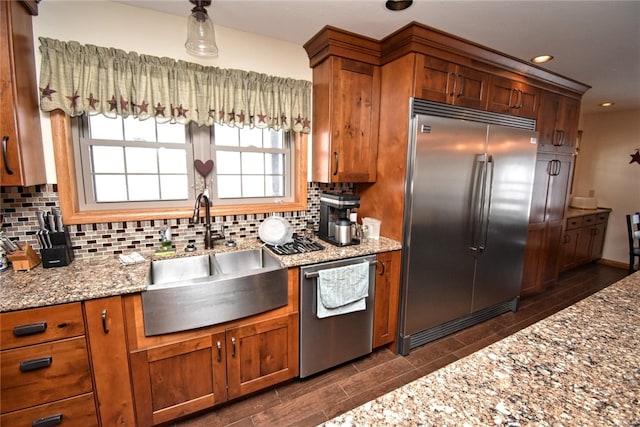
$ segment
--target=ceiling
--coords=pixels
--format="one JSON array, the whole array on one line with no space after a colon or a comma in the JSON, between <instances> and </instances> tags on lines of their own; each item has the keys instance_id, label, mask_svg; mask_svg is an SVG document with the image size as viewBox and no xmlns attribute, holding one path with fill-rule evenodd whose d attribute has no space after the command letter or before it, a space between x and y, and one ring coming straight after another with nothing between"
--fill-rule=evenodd
<instances>
[{"instance_id":1,"label":"ceiling","mask_svg":"<svg viewBox=\"0 0 640 427\"><path fill-rule=\"evenodd\" d=\"M374 38L379 40L413 20L486 46L523 60L542 54L552 54L555 59L542 67L593 87L583 97L582 110L584 114L602 110L597 104L606 101L616 102L612 109L619 110L640 107L640 1L553 1L531 0L491 1L445 1L415 0L413 5L404 11L390 12L384 6L384 0L213 0L208 10L215 24L247 32L255 33L302 45L323 27L329 25ZM117 2L186 17L192 6L187 0L112 0Z\"/></svg>"}]
</instances>

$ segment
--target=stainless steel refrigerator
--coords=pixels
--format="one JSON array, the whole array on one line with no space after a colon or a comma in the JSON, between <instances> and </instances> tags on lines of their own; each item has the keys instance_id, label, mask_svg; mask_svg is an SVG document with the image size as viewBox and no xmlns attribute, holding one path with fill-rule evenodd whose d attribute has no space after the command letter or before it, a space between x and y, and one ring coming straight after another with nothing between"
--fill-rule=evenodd
<instances>
[{"instance_id":1,"label":"stainless steel refrigerator","mask_svg":"<svg viewBox=\"0 0 640 427\"><path fill-rule=\"evenodd\" d=\"M406 182L402 298L399 349L402 354L408 354L411 349L510 310L516 311L522 274L536 153L535 120L521 118L413 99Z\"/></svg>"}]
</instances>

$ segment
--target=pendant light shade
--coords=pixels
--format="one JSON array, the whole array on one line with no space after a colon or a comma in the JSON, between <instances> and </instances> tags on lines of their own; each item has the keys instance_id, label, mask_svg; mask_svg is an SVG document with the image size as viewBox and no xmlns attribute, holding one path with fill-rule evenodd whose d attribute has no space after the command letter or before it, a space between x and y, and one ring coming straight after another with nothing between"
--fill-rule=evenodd
<instances>
[{"instance_id":1,"label":"pendant light shade","mask_svg":"<svg viewBox=\"0 0 640 427\"><path fill-rule=\"evenodd\" d=\"M200 57L202 56L213 57L218 57L218 50L215 39L215 33L213 23L210 19L204 6L209 6L212 0L188 0L195 5L190 16L188 17L187 28L187 39L185 46L187 53Z\"/></svg>"}]
</instances>

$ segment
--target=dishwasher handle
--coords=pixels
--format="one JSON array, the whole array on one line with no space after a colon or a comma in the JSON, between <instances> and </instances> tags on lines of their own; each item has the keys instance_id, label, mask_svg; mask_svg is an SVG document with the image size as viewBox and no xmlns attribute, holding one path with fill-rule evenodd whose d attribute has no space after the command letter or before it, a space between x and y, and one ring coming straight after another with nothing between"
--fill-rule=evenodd
<instances>
[{"instance_id":1,"label":"dishwasher handle","mask_svg":"<svg viewBox=\"0 0 640 427\"><path fill-rule=\"evenodd\" d=\"M317 271L313 271L315 272L305 272L304 275L305 279L317 278L319 276L319 272ZM376 265L377 261L378 260L373 260L368 263L371 265Z\"/></svg>"}]
</instances>

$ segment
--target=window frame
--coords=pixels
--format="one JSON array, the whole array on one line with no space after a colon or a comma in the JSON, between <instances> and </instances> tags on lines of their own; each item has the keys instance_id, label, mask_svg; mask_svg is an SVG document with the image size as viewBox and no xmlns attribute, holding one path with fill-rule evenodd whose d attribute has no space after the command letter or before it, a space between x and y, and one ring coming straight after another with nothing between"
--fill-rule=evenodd
<instances>
[{"instance_id":1,"label":"window frame","mask_svg":"<svg viewBox=\"0 0 640 427\"><path fill-rule=\"evenodd\" d=\"M50 114L58 193L65 224L82 224L146 220L190 218L193 212L192 200L185 201L185 206L168 207L128 208L112 210L82 208L79 199L77 184L76 157L74 153L73 131L70 117L61 110L54 110ZM246 204L214 204L211 208L211 215L216 216L273 213L278 212L303 211L307 210L307 155L308 135L300 132L293 132L292 138L294 166L292 176L295 180L292 189L293 200L273 203L261 202Z\"/></svg>"}]
</instances>

